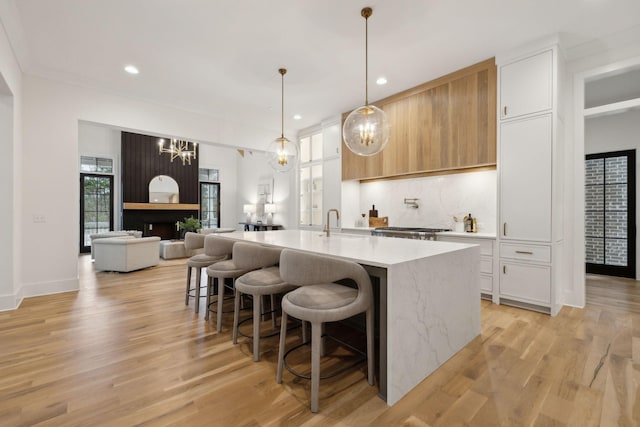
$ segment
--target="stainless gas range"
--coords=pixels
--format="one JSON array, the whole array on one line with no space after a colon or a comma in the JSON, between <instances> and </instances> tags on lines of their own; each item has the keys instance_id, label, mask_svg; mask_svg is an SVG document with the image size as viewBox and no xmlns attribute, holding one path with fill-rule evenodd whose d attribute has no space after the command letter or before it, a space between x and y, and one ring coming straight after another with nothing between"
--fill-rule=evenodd
<instances>
[{"instance_id":1,"label":"stainless gas range","mask_svg":"<svg viewBox=\"0 0 640 427\"><path fill-rule=\"evenodd\" d=\"M403 227L379 227L371 231L372 235L377 236L391 237L424 240L435 240L436 232L451 231L450 229L438 228Z\"/></svg>"}]
</instances>

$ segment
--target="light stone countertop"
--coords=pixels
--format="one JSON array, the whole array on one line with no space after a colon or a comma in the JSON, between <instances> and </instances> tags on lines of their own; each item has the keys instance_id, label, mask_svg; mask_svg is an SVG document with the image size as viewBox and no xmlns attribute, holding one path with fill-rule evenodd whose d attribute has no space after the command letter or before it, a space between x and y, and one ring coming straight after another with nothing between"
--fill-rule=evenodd
<instances>
[{"instance_id":1,"label":"light stone countertop","mask_svg":"<svg viewBox=\"0 0 640 427\"><path fill-rule=\"evenodd\" d=\"M323 232L311 230L280 230L276 231L246 232L223 233L219 237L237 240L251 241L278 247L295 249L308 252L335 256L351 260L363 264L386 268L396 265L457 251L473 246L469 244L408 239L403 239L354 234L332 232L329 238Z\"/></svg>"}]
</instances>

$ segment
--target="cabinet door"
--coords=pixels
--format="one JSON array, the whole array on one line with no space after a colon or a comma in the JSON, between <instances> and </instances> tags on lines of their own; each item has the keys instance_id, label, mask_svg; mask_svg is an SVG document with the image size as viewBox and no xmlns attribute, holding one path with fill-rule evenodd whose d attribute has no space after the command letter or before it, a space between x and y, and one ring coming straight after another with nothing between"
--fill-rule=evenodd
<instances>
[{"instance_id":1,"label":"cabinet door","mask_svg":"<svg viewBox=\"0 0 640 427\"><path fill-rule=\"evenodd\" d=\"M551 273L551 268L548 266L521 264L513 262L500 262L500 297L522 301L534 304L548 306L550 305Z\"/></svg>"},{"instance_id":2,"label":"cabinet door","mask_svg":"<svg viewBox=\"0 0 640 427\"><path fill-rule=\"evenodd\" d=\"M341 128L339 122L326 127L325 128L323 124L323 158L326 159L336 158L340 157L340 151L342 143L341 136Z\"/></svg>"},{"instance_id":3,"label":"cabinet door","mask_svg":"<svg viewBox=\"0 0 640 427\"><path fill-rule=\"evenodd\" d=\"M500 115L501 119L513 118L522 115L550 110L552 105L553 59L552 49L538 54L500 67Z\"/></svg>"},{"instance_id":4,"label":"cabinet door","mask_svg":"<svg viewBox=\"0 0 640 427\"><path fill-rule=\"evenodd\" d=\"M504 239L550 242L551 237L552 163L552 123L551 114L533 118L501 123L500 152L500 235Z\"/></svg>"}]
</instances>

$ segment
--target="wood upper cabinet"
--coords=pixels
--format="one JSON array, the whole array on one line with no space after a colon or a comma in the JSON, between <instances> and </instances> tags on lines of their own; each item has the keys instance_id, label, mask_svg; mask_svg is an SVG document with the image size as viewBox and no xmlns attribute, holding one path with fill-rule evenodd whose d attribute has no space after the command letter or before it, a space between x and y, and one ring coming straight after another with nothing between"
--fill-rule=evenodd
<instances>
[{"instance_id":1,"label":"wood upper cabinet","mask_svg":"<svg viewBox=\"0 0 640 427\"><path fill-rule=\"evenodd\" d=\"M390 142L381 154L365 157L355 155L344 145L342 152L342 174L343 180L387 177L471 168L481 166L491 166L496 164L496 68L494 58L374 103L386 113L391 125Z\"/></svg>"}]
</instances>

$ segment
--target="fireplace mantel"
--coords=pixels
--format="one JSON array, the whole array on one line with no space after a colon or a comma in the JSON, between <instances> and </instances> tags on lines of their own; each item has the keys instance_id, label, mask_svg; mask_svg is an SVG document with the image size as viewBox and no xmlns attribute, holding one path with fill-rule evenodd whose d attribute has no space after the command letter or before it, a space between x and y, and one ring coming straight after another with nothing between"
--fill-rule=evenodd
<instances>
[{"instance_id":1,"label":"fireplace mantel","mask_svg":"<svg viewBox=\"0 0 640 427\"><path fill-rule=\"evenodd\" d=\"M198 210L199 212L200 206L199 204L167 203L138 203L126 202L122 205L124 210Z\"/></svg>"}]
</instances>

